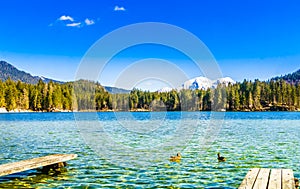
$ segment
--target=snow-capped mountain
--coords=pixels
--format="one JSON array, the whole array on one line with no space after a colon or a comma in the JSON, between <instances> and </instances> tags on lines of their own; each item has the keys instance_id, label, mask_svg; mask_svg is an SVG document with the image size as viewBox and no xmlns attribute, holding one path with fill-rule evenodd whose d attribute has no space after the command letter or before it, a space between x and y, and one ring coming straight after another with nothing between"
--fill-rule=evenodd
<instances>
[{"instance_id":1,"label":"snow-capped mountain","mask_svg":"<svg viewBox=\"0 0 300 189\"><path fill-rule=\"evenodd\" d=\"M212 85L212 81L205 77L198 77L191 79L183 83L182 86L183 89L193 89L191 90L199 89L203 89L205 90L211 87Z\"/></svg>"},{"instance_id":2,"label":"snow-capped mountain","mask_svg":"<svg viewBox=\"0 0 300 189\"><path fill-rule=\"evenodd\" d=\"M220 78L216 80L211 80L205 77L198 77L191 79L183 83L182 86L183 89L192 89L190 90L201 89L206 90L209 88L213 88L217 87L218 84L225 84L226 86L230 83L234 84L235 82L234 80L229 77Z\"/></svg>"},{"instance_id":3,"label":"snow-capped mountain","mask_svg":"<svg viewBox=\"0 0 300 189\"><path fill-rule=\"evenodd\" d=\"M234 84L236 83L232 78L228 77L220 78L216 80L211 80L205 77L201 76L202 77L198 77L188 80L182 84L183 85L179 87L175 90L188 89L194 90L199 89L207 90L209 88L216 88L218 84L225 84L226 86L230 83ZM174 89L169 87L165 87L159 90L157 91L159 92L169 92Z\"/></svg>"},{"instance_id":4,"label":"snow-capped mountain","mask_svg":"<svg viewBox=\"0 0 300 189\"><path fill-rule=\"evenodd\" d=\"M237 83L231 78L229 77L225 77L223 78L218 79L213 82L213 87L215 87L219 84L225 84L227 87L229 83L233 84Z\"/></svg>"}]
</instances>

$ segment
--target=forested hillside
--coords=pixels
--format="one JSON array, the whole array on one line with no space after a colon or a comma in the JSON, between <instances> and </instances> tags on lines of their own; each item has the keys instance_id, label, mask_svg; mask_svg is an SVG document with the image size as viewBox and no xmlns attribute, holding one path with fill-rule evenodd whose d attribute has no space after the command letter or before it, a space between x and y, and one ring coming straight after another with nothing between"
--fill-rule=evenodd
<instances>
[{"instance_id":1,"label":"forested hillside","mask_svg":"<svg viewBox=\"0 0 300 189\"><path fill-rule=\"evenodd\" d=\"M109 110L120 111L135 111L139 110L150 111L161 111L165 110L172 111L208 111L212 110L221 111L227 110L232 111L289 111L300 110L300 85L289 83L281 79L276 81L264 82L257 80L253 82L244 80L242 83L230 84L227 86L220 84L215 88L204 90L183 90L179 91L173 90L169 92L152 92L135 89L128 94L111 94L105 91L103 87L98 83L80 80L80 81L64 83L61 84L52 82L46 83L41 80L36 84L28 84L20 81L16 82L9 78L4 82L0 81L0 107L5 108L9 111L14 110L51 111L55 111L68 110L72 111L76 110L83 111L105 111Z\"/></svg>"},{"instance_id":2,"label":"forested hillside","mask_svg":"<svg viewBox=\"0 0 300 189\"><path fill-rule=\"evenodd\" d=\"M270 80L273 80L277 81L282 79L283 80L289 83L295 84L299 84L300 82L300 68L298 71L294 72L293 73L278 77L273 78Z\"/></svg>"},{"instance_id":3,"label":"forested hillside","mask_svg":"<svg viewBox=\"0 0 300 189\"><path fill-rule=\"evenodd\" d=\"M9 78L14 81L21 81L26 83L35 84L36 84L41 80L46 83L48 83L51 81L55 83L59 83L61 84L65 82L50 79L48 78L36 76L32 76L32 75L26 72L20 70L5 61L0 61L0 80L5 81ZM123 89L114 87L104 86L105 90L113 94L122 93L128 93L131 91Z\"/></svg>"}]
</instances>

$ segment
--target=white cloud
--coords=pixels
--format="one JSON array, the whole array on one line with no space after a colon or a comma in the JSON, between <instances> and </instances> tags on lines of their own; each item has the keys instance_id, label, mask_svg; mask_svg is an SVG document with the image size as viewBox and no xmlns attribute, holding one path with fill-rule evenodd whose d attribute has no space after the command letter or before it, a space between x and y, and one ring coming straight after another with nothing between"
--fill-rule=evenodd
<instances>
[{"instance_id":1,"label":"white cloud","mask_svg":"<svg viewBox=\"0 0 300 189\"><path fill-rule=\"evenodd\" d=\"M91 25L95 24L96 22L95 20L88 18L87 18L84 20L76 20L72 17L68 15L62 15L64 16L60 16L54 23L51 23L48 25L49 27L57 25L57 24L62 25L68 27L78 27L78 28Z\"/></svg>"},{"instance_id":2,"label":"white cloud","mask_svg":"<svg viewBox=\"0 0 300 189\"><path fill-rule=\"evenodd\" d=\"M84 22L85 22L86 25L91 25L95 24L95 21L91 19L86 18Z\"/></svg>"},{"instance_id":3,"label":"white cloud","mask_svg":"<svg viewBox=\"0 0 300 189\"><path fill-rule=\"evenodd\" d=\"M67 27L80 27L81 23L79 22L74 23L76 22L72 23L66 24Z\"/></svg>"},{"instance_id":4,"label":"white cloud","mask_svg":"<svg viewBox=\"0 0 300 189\"><path fill-rule=\"evenodd\" d=\"M124 11L127 10L123 7L115 6L114 11Z\"/></svg>"},{"instance_id":5,"label":"white cloud","mask_svg":"<svg viewBox=\"0 0 300 189\"><path fill-rule=\"evenodd\" d=\"M70 16L68 16L64 15L60 17L59 20L63 21L67 21L68 20L72 22L74 22L74 19Z\"/></svg>"}]
</instances>

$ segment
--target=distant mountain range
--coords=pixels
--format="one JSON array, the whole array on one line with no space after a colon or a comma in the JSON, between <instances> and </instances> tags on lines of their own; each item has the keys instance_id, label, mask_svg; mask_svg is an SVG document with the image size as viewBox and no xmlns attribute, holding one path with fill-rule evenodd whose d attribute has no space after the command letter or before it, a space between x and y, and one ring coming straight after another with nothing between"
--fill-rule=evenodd
<instances>
[{"instance_id":1,"label":"distant mountain range","mask_svg":"<svg viewBox=\"0 0 300 189\"><path fill-rule=\"evenodd\" d=\"M206 90L209 88L214 88L220 83L227 85L230 83L233 84L237 82L232 79L233 78L228 77L220 78L216 80L211 80L205 77L198 77L188 80L182 84L183 85L179 87L174 90L189 89L193 90L200 89ZM300 68L298 71L282 76L275 77L270 79L270 81L277 81L282 79L288 83L296 85L296 84L300 84ZM168 92L175 89L173 88L167 87L166 87L159 90L157 91L160 92Z\"/></svg>"},{"instance_id":2,"label":"distant mountain range","mask_svg":"<svg viewBox=\"0 0 300 189\"><path fill-rule=\"evenodd\" d=\"M26 83L35 84L41 79L42 81L47 83L51 81L59 83L63 83L64 82L53 80L48 78L37 76L33 76L30 74L23 71L18 70L17 68L10 64L4 61L0 61L0 80L4 81L10 78L15 81L17 81L19 80Z\"/></svg>"},{"instance_id":3,"label":"distant mountain range","mask_svg":"<svg viewBox=\"0 0 300 189\"><path fill-rule=\"evenodd\" d=\"M300 69L298 70L297 71L290 74L284 75L285 76L275 77L270 80L276 80L274 81L282 79L287 82L293 84L300 84Z\"/></svg>"},{"instance_id":4,"label":"distant mountain range","mask_svg":"<svg viewBox=\"0 0 300 189\"><path fill-rule=\"evenodd\" d=\"M5 61L0 61L0 80L4 81L10 78L15 81L19 80L26 83L35 84L40 80L47 83L51 81L58 83L64 83L64 82L51 79L40 76L33 76L30 74L20 70ZM213 88L215 87L220 83L226 84L227 85L230 83L236 83L234 80L229 77L219 78L221 79L213 80L213 81L205 77L197 77L184 82L181 87L180 85L177 89L203 89L205 90L209 88ZM275 77L270 79L271 80L278 80L282 79L289 83L295 84L299 84L300 82L300 68L299 70L293 73L282 76ZM121 93L130 93L130 90L107 86L103 86L107 92L114 94ZM173 90L172 88L166 87L167 88L160 89L159 92L165 92Z\"/></svg>"},{"instance_id":5,"label":"distant mountain range","mask_svg":"<svg viewBox=\"0 0 300 189\"><path fill-rule=\"evenodd\" d=\"M26 72L20 70L5 61L0 61L0 80L4 81L10 78L15 81L21 81L25 83L35 84L38 83L39 80L41 80L46 83L48 83L51 81L55 82L56 83L64 83L63 81L59 81L51 79L41 76L33 76L30 74ZM104 86L105 90L113 94L120 93L128 93L131 91L114 87Z\"/></svg>"}]
</instances>

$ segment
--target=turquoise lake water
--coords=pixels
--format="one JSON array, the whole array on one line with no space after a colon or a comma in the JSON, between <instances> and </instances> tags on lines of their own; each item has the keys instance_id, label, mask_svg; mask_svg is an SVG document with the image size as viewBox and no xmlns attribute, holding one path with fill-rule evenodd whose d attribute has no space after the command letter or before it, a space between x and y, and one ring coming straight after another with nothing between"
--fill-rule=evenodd
<instances>
[{"instance_id":1,"label":"turquoise lake water","mask_svg":"<svg viewBox=\"0 0 300 189\"><path fill-rule=\"evenodd\" d=\"M102 112L98 113L25 113L0 114L0 143L1 147L0 164L57 153L75 153L79 157L68 162L68 171L57 175L46 175L37 170L31 170L6 176L0 177L0 188L169 188L237 188L250 168L256 167L277 168L292 168L295 176L300 178L300 112L228 112L224 113L198 112L136 112L132 113L126 112ZM183 156L180 162L170 162L168 158L178 152ZM227 158L226 162L217 162L217 151Z\"/></svg>"}]
</instances>

